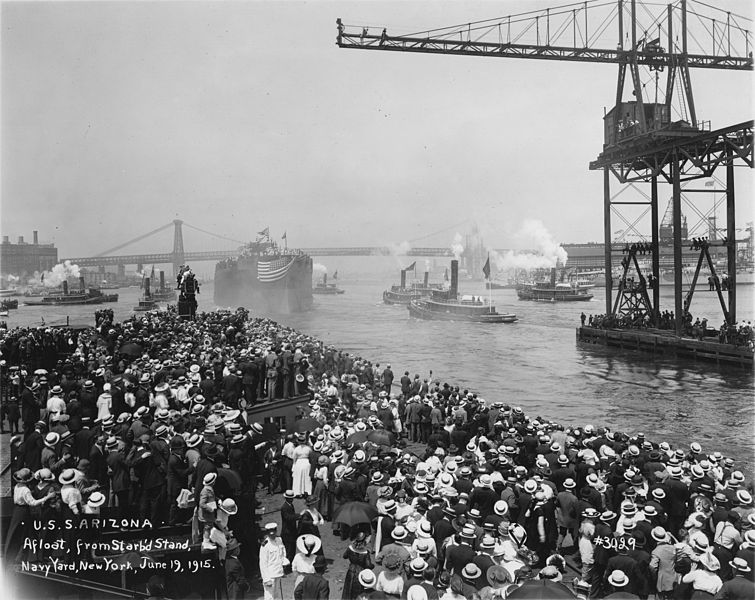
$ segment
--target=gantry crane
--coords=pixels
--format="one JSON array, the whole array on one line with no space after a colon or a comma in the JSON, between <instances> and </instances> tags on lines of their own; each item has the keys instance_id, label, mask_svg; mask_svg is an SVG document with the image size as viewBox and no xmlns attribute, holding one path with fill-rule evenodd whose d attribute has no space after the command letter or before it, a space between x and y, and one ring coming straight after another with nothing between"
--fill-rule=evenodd
<instances>
[{"instance_id":1,"label":"gantry crane","mask_svg":"<svg viewBox=\"0 0 755 600\"><path fill-rule=\"evenodd\" d=\"M604 115L604 142L602 151L588 168L604 172L604 229L607 315L627 308L634 313L648 314L653 322L659 317L659 252L658 177L673 185L672 210L676 332L680 334L689 303L682 299L682 263L681 182L711 176L718 166L726 166L727 238L707 243L727 246L729 287L728 306L718 291L726 321L736 322L736 240L734 198L734 164L740 161L753 168L753 120L714 131L697 116L690 75L690 68L753 71L752 34L742 23L749 19L697 1L693 11L688 6L694 0L677 0L655 15L656 3L645 4L634 0L595 0L405 35L391 35L386 29L348 25L337 18L337 45L341 48L387 51L617 64L618 72L614 107ZM639 268L633 248L624 248L624 273L619 281L617 299L613 302L611 216L613 204L650 204L652 243L641 248L652 254L652 279L646 288L645 278L638 272L639 284L627 285L626 276L633 264ZM648 202L613 202L610 186L611 172L621 183L650 182L651 192ZM614 47L601 47L602 36L616 23L618 44ZM692 17L706 35L691 36L688 25ZM648 96L643 75L656 85L653 99ZM631 83L631 99L624 100L628 72ZM691 37L700 51L691 52L688 43Z\"/></svg>"}]
</instances>

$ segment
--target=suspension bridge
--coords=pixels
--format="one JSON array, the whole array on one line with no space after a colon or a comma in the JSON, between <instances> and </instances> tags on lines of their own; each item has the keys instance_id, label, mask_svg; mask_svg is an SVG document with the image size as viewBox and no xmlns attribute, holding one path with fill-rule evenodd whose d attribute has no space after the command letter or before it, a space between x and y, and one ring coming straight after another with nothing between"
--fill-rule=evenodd
<instances>
[{"instance_id":1,"label":"suspension bridge","mask_svg":"<svg viewBox=\"0 0 755 600\"><path fill-rule=\"evenodd\" d=\"M126 265L135 265L140 272L145 264L172 264L175 273L182 264L206 261L216 261L238 256L239 247L247 243L227 236L202 229L179 219L175 220L93 256L69 257L61 259L85 268L117 266L120 274L124 273ZM329 247L309 248L300 248L304 252L314 257L335 256L391 256L424 257L453 257L454 253L451 247L419 247L402 244L394 246ZM173 228L173 246L171 251L134 254L115 254L125 248L170 229ZM235 248L195 251L187 251L184 245L184 227L221 240L235 244Z\"/></svg>"}]
</instances>

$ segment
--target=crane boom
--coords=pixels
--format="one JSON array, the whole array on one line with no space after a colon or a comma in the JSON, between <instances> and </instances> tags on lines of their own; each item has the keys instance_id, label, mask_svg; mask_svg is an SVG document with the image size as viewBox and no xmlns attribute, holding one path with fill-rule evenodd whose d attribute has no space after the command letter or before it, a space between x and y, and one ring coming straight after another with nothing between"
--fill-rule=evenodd
<instances>
[{"instance_id":1,"label":"crane boom","mask_svg":"<svg viewBox=\"0 0 755 600\"><path fill-rule=\"evenodd\" d=\"M365 33L363 29L348 30L344 25L339 31L337 45L342 48L456 55L483 56L506 58L521 58L614 64L628 64L634 53L637 64L655 68L672 66L677 59L673 52L658 52L649 47L634 52L630 50L582 47L557 46L540 44L501 43L469 40L457 40L440 37L415 37L380 35ZM698 54L686 54L687 67L715 69L753 70L753 59L751 55L742 57Z\"/></svg>"}]
</instances>

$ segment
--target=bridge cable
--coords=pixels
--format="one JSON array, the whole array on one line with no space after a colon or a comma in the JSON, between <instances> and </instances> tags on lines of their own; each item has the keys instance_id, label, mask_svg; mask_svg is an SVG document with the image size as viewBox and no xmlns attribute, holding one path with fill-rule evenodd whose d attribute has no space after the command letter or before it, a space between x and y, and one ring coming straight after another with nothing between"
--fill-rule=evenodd
<instances>
[{"instance_id":1,"label":"bridge cable","mask_svg":"<svg viewBox=\"0 0 755 600\"><path fill-rule=\"evenodd\" d=\"M132 239L124 243L95 255L95 258L103 257L104 256L122 248L142 240L152 235L174 226L173 221L165 225L147 233Z\"/></svg>"},{"instance_id":2,"label":"bridge cable","mask_svg":"<svg viewBox=\"0 0 755 600\"><path fill-rule=\"evenodd\" d=\"M244 245L246 242L227 237L222 235L207 231L192 225L185 222L184 221L183 225L191 229L222 239L236 243Z\"/></svg>"}]
</instances>

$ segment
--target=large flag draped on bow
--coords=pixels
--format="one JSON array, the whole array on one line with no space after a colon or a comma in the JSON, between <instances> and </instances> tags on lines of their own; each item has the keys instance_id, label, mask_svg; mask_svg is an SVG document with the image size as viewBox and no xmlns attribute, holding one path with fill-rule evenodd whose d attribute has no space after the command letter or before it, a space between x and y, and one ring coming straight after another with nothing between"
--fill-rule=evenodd
<instances>
[{"instance_id":1,"label":"large flag draped on bow","mask_svg":"<svg viewBox=\"0 0 755 600\"><path fill-rule=\"evenodd\" d=\"M274 282L283 279L290 269L294 262L294 257L283 257L283 258L271 260L264 260L260 259L257 264L257 277L260 282Z\"/></svg>"}]
</instances>

